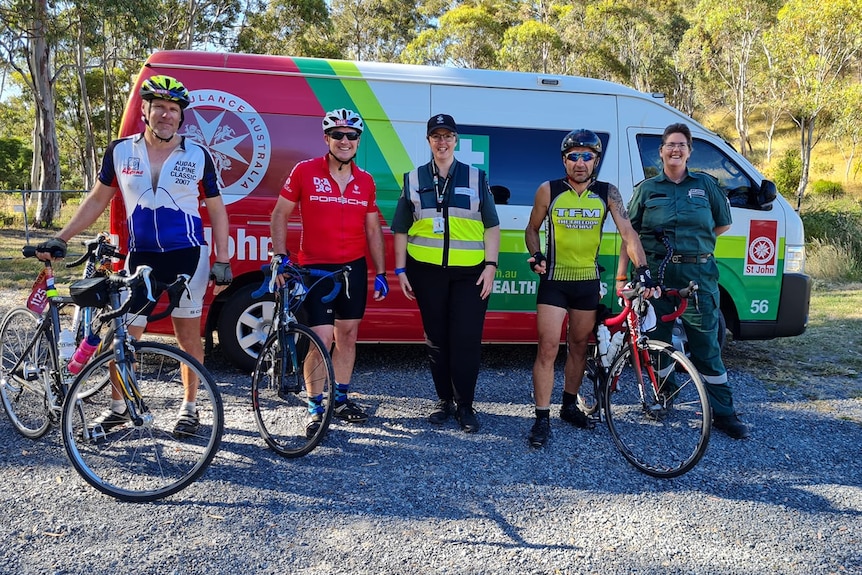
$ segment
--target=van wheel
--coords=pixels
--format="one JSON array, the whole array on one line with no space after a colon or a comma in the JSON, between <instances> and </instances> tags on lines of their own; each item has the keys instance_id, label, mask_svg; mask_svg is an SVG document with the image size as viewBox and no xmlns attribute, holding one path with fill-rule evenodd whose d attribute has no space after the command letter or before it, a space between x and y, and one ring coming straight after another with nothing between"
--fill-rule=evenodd
<instances>
[{"instance_id":1,"label":"van wheel","mask_svg":"<svg viewBox=\"0 0 862 575\"><path fill-rule=\"evenodd\" d=\"M227 358L240 369L250 373L255 367L257 357L269 332L274 312L274 296L270 293L256 300L251 294L259 287L256 283L240 288L225 302L220 314L217 327L220 347Z\"/></svg>"}]
</instances>

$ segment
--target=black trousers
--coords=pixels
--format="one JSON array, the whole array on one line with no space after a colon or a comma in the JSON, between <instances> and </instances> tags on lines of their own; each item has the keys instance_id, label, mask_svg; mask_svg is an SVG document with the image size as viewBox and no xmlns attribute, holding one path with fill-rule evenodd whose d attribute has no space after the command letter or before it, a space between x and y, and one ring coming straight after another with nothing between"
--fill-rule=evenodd
<instances>
[{"instance_id":1,"label":"black trousers","mask_svg":"<svg viewBox=\"0 0 862 575\"><path fill-rule=\"evenodd\" d=\"M454 400L461 407L472 407L481 358L481 343L484 320L489 300L480 298L481 287L475 285L485 266L461 267L443 267L420 262L408 257L406 270L415 294L422 318L432 376L438 397L445 400Z\"/></svg>"}]
</instances>

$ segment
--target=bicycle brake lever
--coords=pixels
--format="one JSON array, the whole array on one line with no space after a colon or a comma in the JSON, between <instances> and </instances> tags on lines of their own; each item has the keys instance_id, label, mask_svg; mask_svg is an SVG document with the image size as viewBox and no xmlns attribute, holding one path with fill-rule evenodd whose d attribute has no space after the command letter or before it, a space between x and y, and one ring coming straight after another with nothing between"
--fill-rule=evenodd
<instances>
[{"instance_id":1,"label":"bicycle brake lever","mask_svg":"<svg viewBox=\"0 0 862 575\"><path fill-rule=\"evenodd\" d=\"M148 266L141 270L141 276L146 287L147 291L147 297L148 301L153 302L157 302L153 295L152 282L150 276L152 269Z\"/></svg>"}]
</instances>

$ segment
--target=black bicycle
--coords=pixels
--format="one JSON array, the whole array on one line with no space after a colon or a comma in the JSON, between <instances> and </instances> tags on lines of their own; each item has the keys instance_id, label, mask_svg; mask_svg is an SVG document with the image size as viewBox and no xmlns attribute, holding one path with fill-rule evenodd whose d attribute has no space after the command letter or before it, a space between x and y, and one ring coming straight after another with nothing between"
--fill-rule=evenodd
<instances>
[{"instance_id":1,"label":"black bicycle","mask_svg":"<svg viewBox=\"0 0 862 575\"><path fill-rule=\"evenodd\" d=\"M97 355L86 363L70 387L62 408L61 429L64 446L73 466L87 482L101 492L125 501L142 502L166 497L188 486L204 472L218 450L223 432L224 416L221 398L213 378L200 362L179 348L161 343L135 340L126 332L126 315L133 300L129 294L144 288L150 301L155 301L154 293L166 292L170 303L165 311L148 317L153 322L169 315L187 288L188 276L182 275L170 285L150 281L150 266L140 266L132 276L123 272L89 282L83 289L72 289L74 303L87 307L101 307L94 321L100 327L109 324L114 328L110 350ZM195 431L177 431L174 426L183 401L186 385L195 385L198 426ZM112 410L116 395L126 404L125 417L104 418Z\"/></svg>"},{"instance_id":2,"label":"black bicycle","mask_svg":"<svg viewBox=\"0 0 862 575\"><path fill-rule=\"evenodd\" d=\"M38 276L26 307L18 307L9 311L0 323L0 398L13 426L21 435L33 439L41 437L60 419L60 410L74 376L68 369L71 353L85 340L93 336L93 319L98 310L89 306L77 306L71 297L58 295L55 287L52 261L47 261ZM81 281L107 276L114 261L125 258L110 241L108 234L102 233L93 239L84 241L85 253L77 260L64 264L68 269L85 264ZM26 257L35 257L35 248L26 245L21 252ZM81 392L95 393L96 387Z\"/></svg>"},{"instance_id":3,"label":"black bicycle","mask_svg":"<svg viewBox=\"0 0 862 575\"><path fill-rule=\"evenodd\" d=\"M326 433L332 417L335 378L330 352L314 331L297 320L296 315L310 290L321 282L333 281L334 285L331 291L321 299L325 302L332 301L338 295L343 283L347 284L351 269L349 265L332 272L306 268L274 258L272 264L261 269L267 274L261 287L252 294L257 299L269 293L275 294L275 308L270 332L260 351L252 379L252 400L255 417L262 438L279 455L289 458L301 457L311 452L320 442ZM286 279L280 287L276 279L279 275Z\"/></svg>"}]
</instances>

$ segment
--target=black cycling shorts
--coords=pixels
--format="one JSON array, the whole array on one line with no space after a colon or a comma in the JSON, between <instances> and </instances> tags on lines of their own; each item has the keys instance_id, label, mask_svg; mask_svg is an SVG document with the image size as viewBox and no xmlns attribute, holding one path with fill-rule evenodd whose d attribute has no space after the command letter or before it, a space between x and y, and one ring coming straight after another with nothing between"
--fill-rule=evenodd
<instances>
[{"instance_id":1,"label":"black cycling shorts","mask_svg":"<svg viewBox=\"0 0 862 575\"><path fill-rule=\"evenodd\" d=\"M325 279L312 288L307 295L303 305L301 321L311 327L322 325L334 325L335 319L361 319L364 314L368 292L368 272L365 258L361 258L347 263L352 269L349 275L349 298L344 285L335 299L328 303L322 303L321 298L332 292L333 280ZM310 264L304 267L329 271L338 271L344 264ZM307 278L307 283L312 284L320 278Z\"/></svg>"},{"instance_id":2,"label":"black cycling shorts","mask_svg":"<svg viewBox=\"0 0 862 575\"><path fill-rule=\"evenodd\" d=\"M597 310L600 299L600 281L596 279L592 280L570 281L549 280L541 279L539 285L537 293L537 304L543 304L561 308L588 311Z\"/></svg>"}]
</instances>

